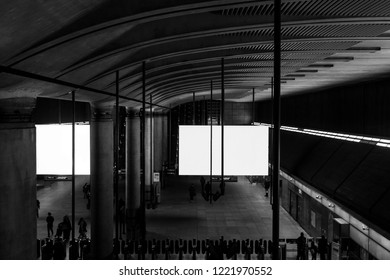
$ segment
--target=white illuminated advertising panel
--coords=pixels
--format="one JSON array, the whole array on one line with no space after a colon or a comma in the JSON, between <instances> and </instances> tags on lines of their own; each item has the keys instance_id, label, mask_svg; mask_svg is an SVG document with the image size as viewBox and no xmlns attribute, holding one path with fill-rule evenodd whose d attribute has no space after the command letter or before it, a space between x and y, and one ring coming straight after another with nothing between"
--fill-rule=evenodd
<instances>
[{"instance_id":1,"label":"white illuminated advertising panel","mask_svg":"<svg viewBox=\"0 0 390 280\"><path fill-rule=\"evenodd\" d=\"M37 174L41 175L67 175L72 174L72 125L36 125L36 146L37 168ZM75 175L90 175L90 125L75 125Z\"/></svg>"},{"instance_id":2,"label":"white illuminated advertising panel","mask_svg":"<svg viewBox=\"0 0 390 280\"><path fill-rule=\"evenodd\" d=\"M268 132L269 128L264 126L224 126L224 175L231 176L253 176L268 175ZM211 131L210 126L194 126L179 126L179 175L210 175L210 139ZM212 126L212 175L221 175L221 126Z\"/></svg>"}]
</instances>

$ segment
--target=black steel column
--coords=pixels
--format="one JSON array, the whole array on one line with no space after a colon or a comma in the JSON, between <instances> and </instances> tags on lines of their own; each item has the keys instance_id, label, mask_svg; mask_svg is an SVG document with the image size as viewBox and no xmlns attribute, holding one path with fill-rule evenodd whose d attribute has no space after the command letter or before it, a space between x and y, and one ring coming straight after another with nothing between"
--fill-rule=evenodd
<instances>
[{"instance_id":1,"label":"black steel column","mask_svg":"<svg viewBox=\"0 0 390 280\"><path fill-rule=\"evenodd\" d=\"M253 88L252 95L252 124L254 125L255 120L254 116L254 112L255 98L255 88Z\"/></svg>"},{"instance_id":2,"label":"black steel column","mask_svg":"<svg viewBox=\"0 0 390 280\"><path fill-rule=\"evenodd\" d=\"M224 105L225 99L224 80L224 58L221 58L221 113L220 111L221 117L221 165L221 185L223 189L224 187L224 139ZM222 193L222 188L221 191Z\"/></svg>"},{"instance_id":3,"label":"black steel column","mask_svg":"<svg viewBox=\"0 0 390 280\"><path fill-rule=\"evenodd\" d=\"M275 260L279 259L279 209L279 188L278 190L279 182L280 158L280 105L281 87L280 83L281 73L281 0L274 0L274 92L273 115L274 122L273 135L273 170L272 174L273 202L272 206L273 214L273 222L272 241L273 239L272 258Z\"/></svg>"},{"instance_id":4,"label":"black steel column","mask_svg":"<svg viewBox=\"0 0 390 280\"><path fill-rule=\"evenodd\" d=\"M213 105L212 107L213 101L213 81L211 81L210 86L210 126L210 196L209 194L210 205L212 202L212 162L212 158L213 160L212 153L213 151L212 146L213 140L212 142L213 136L213 130L212 119L213 115L212 111Z\"/></svg>"},{"instance_id":5,"label":"black steel column","mask_svg":"<svg viewBox=\"0 0 390 280\"><path fill-rule=\"evenodd\" d=\"M150 169L149 167L150 172L149 176L150 180L150 190L149 197L151 198L153 197L154 198L155 193L153 188L154 188L153 178L154 170L153 157L154 159L153 148L153 114L152 95L152 91L150 94L150 131L149 135L150 139L150 147L149 145L150 151L150 159L149 157L150 165Z\"/></svg>"},{"instance_id":6,"label":"black steel column","mask_svg":"<svg viewBox=\"0 0 390 280\"><path fill-rule=\"evenodd\" d=\"M140 226L141 240L145 240L146 229L145 205L145 178L146 174L145 169L145 139L146 115L146 83L146 65L143 61L142 68L142 104L141 127L141 147L142 145L141 154L141 169L142 173L141 180L141 188L140 193L141 191L140 197L141 201L140 214Z\"/></svg>"},{"instance_id":7,"label":"black steel column","mask_svg":"<svg viewBox=\"0 0 390 280\"><path fill-rule=\"evenodd\" d=\"M58 122L60 125L62 121L61 114L62 114L61 109L61 101L62 100L58 99Z\"/></svg>"},{"instance_id":8,"label":"black steel column","mask_svg":"<svg viewBox=\"0 0 390 280\"><path fill-rule=\"evenodd\" d=\"M172 129L171 131L172 123L172 111L171 106L170 104L169 114L168 131L168 164L167 168L170 168L171 164L171 160L172 146L171 148L172 142Z\"/></svg>"},{"instance_id":9,"label":"black steel column","mask_svg":"<svg viewBox=\"0 0 390 280\"><path fill-rule=\"evenodd\" d=\"M72 90L72 229L72 241L76 240L75 239L75 228L76 230L75 221L75 92L76 91Z\"/></svg>"},{"instance_id":10,"label":"black steel column","mask_svg":"<svg viewBox=\"0 0 390 280\"><path fill-rule=\"evenodd\" d=\"M119 165L118 158L119 136L119 71L116 71L116 92L115 115L114 138L114 189L115 211L115 236L118 241L119 239L119 229L118 231L119 223L119 218L120 212L119 214L118 195L118 186L119 182L118 163Z\"/></svg>"},{"instance_id":11,"label":"black steel column","mask_svg":"<svg viewBox=\"0 0 390 280\"><path fill-rule=\"evenodd\" d=\"M192 124L195 125L195 92L193 92L193 117Z\"/></svg>"},{"instance_id":12,"label":"black steel column","mask_svg":"<svg viewBox=\"0 0 390 280\"><path fill-rule=\"evenodd\" d=\"M274 113L274 79L275 78L271 77L271 117L270 128L271 126L272 130L269 130L273 132L274 122L273 111ZM270 175L270 185L272 185L273 179L273 156L274 156L272 152L271 152L269 158L270 156L270 169L269 167ZM271 186L270 191L270 197L269 197L271 206L273 203L273 190ZM270 142L270 151L274 151L273 150L273 142Z\"/></svg>"}]
</instances>

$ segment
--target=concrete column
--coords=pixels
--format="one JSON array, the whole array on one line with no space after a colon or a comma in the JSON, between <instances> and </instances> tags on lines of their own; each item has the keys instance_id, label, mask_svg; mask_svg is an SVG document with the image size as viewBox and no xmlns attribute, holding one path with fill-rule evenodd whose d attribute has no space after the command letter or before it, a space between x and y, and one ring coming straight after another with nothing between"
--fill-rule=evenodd
<instances>
[{"instance_id":1,"label":"concrete column","mask_svg":"<svg viewBox=\"0 0 390 280\"><path fill-rule=\"evenodd\" d=\"M37 229L36 176L36 134L35 125L32 121L31 114L36 102L36 98L11 98L0 100L0 215L0 259L15 260L29 260L36 259Z\"/></svg>"},{"instance_id":2,"label":"concrete column","mask_svg":"<svg viewBox=\"0 0 390 280\"><path fill-rule=\"evenodd\" d=\"M154 134L155 132L154 139L154 170L157 172L162 171L162 166L164 162L168 160L168 138L167 133L168 135L167 128L168 121L166 115L162 113L159 114L155 113L154 118Z\"/></svg>"},{"instance_id":3,"label":"concrete column","mask_svg":"<svg viewBox=\"0 0 390 280\"><path fill-rule=\"evenodd\" d=\"M153 133L151 136L151 131L153 132L153 117L147 112L146 116L145 133L145 189L145 200L146 205L150 205L152 198L153 200L153 188L152 190L153 182L153 173L154 167L153 156L154 152L153 143Z\"/></svg>"},{"instance_id":4,"label":"concrete column","mask_svg":"<svg viewBox=\"0 0 390 280\"><path fill-rule=\"evenodd\" d=\"M126 223L127 239L132 240L138 240L141 236L140 225L143 223L140 223L140 213L141 199L140 195L141 181L141 164L140 160L141 154L141 138L139 110L131 109L127 109L126 122L126 199Z\"/></svg>"},{"instance_id":5,"label":"concrete column","mask_svg":"<svg viewBox=\"0 0 390 280\"><path fill-rule=\"evenodd\" d=\"M91 156L91 225L92 259L110 259L113 249L113 228L114 224L113 219L113 198L113 134L112 107L97 108L91 105L91 124L90 128L91 138L90 142Z\"/></svg>"},{"instance_id":6,"label":"concrete column","mask_svg":"<svg viewBox=\"0 0 390 280\"><path fill-rule=\"evenodd\" d=\"M155 113L154 118L154 172L158 172L162 170L162 115L158 114Z\"/></svg>"},{"instance_id":7,"label":"concrete column","mask_svg":"<svg viewBox=\"0 0 390 280\"><path fill-rule=\"evenodd\" d=\"M162 120L161 124L162 130L161 142L162 154L162 162L168 162L168 141L169 143L168 136L168 116L167 114L163 114L165 115L161 116Z\"/></svg>"}]
</instances>

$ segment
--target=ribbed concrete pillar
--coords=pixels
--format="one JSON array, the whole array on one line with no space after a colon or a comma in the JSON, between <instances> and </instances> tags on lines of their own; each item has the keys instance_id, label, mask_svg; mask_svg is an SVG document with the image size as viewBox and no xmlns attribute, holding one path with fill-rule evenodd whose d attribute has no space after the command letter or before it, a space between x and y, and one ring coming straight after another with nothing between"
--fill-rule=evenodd
<instances>
[{"instance_id":1,"label":"ribbed concrete pillar","mask_svg":"<svg viewBox=\"0 0 390 280\"><path fill-rule=\"evenodd\" d=\"M167 162L168 162L168 139L168 116L167 114L163 114L165 115L161 116L161 122L162 132L161 141L162 157L162 163Z\"/></svg>"},{"instance_id":2,"label":"ribbed concrete pillar","mask_svg":"<svg viewBox=\"0 0 390 280\"><path fill-rule=\"evenodd\" d=\"M36 183L36 134L35 125L32 121L31 116L32 111L35 106L35 99L31 98L11 98L0 100L0 259L17 260L29 260L36 259L37 222Z\"/></svg>"},{"instance_id":3,"label":"ribbed concrete pillar","mask_svg":"<svg viewBox=\"0 0 390 280\"><path fill-rule=\"evenodd\" d=\"M162 122L162 115L154 113L154 171L159 172L162 170L162 165L163 161L162 156L163 149L162 144L163 129Z\"/></svg>"},{"instance_id":4,"label":"ribbed concrete pillar","mask_svg":"<svg viewBox=\"0 0 390 280\"><path fill-rule=\"evenodd\" d=\"M154 117L154 134L155 132L154 139L154 169L157 173L157 171L162 171L162 166L164 162L168 160L168 140L167 136L168 132L168 125L167 127L168 122L167 115L162 113L156 114L155 112Z\"/></svg>"},{"instance_id":5,"label":"ribbed concrete pillar","mask_svg":"<svg viewBox=\"0 0 390 280\"><path fill-rule=\"evenodd\" d=\"M127 109L126 124L126 223L127 239L132 240L138 240L141 236L140 225L142 224L140 221L140 210L141 202L140 198L141 178L141 170L140 166L141 148L140 121L139 110L130 109Z\"/></svg>"},{"instance_id":6,"label":"ribbed concrete pillar","mask_svg":"<svg viewBox=\"0 0 390 280\"><path fill-rule=\"evenodd\" d=\"M146 205L150 204L153 197L153 192L152 188L153 184L153 174L154 166L153 157L154 152L153 143L153 135L154 133L151 134L151 130L153 133L153 118L148 111L146 115L145 134L145 174L145 195Z\"/></svg>"},{"instance_id":7,"label":"ribbed concrete pillar","mask_svg":"<svg viewBox=\"0 0 390 280\"><path fill-rule=\"evenodd\" d=\"M113 134L112 107L97 108L91 105L91 122L90 131L91 135L90 139L91 159L91 227L92 259L110 259L113 249L113 184Z\"/></svg>"}]
</instances>

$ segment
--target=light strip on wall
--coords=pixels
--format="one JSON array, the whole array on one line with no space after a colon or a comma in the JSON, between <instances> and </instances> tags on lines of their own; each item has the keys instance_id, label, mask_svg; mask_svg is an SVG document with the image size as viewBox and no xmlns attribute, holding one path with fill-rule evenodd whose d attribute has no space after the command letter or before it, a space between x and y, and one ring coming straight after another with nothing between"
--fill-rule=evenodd
<instances>
[{"instance_id":1,"label":"light strip on wall","mask_svg":"<svg viewBox=\"0 0 390 280\"><path fill-rule=\"evenodd\" d=\"M340 140L359 143L363 143L367 144L374 145L386 148L390 148L390 139L384 139L373 137L369 137L347 134L338 133L309 129L304 129L295 127L285 126L281 126L282 130L311 135L330 138ZM267 126L272 128L271 124L261 123L259 125Z\"/></svg>"}]
</instances>

